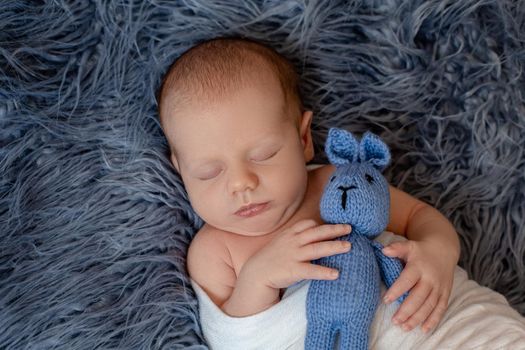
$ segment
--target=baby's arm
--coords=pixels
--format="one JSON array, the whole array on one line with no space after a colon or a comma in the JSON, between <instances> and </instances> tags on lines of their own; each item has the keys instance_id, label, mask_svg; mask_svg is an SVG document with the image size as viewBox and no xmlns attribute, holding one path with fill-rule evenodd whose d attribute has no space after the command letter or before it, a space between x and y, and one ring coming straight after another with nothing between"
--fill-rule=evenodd
<instances>
[{"instance_id":1,"label":"baby's arm","mask_svg":"<svg viewBox=\"0 0 525 350\"><path fill-rule=\"evenodd\" d=\"M266 309L278 302L280 289L285 288L304 279L319 279L332 280L338 277L337 271L333 269L311 263L311 261L328 256L348 252L350 248L349 242L332 240L350 232L350 227L346 225L318 225L314 220L303 220L295 224L290 228L282 232L245 262L237 278L231 267L227 268L226 258L215 255L217 249L213 247L213 238L208 237L207 242L193 241L188 254L188 269L191 277L207 292L210 297L226 314L237 317L253 315ZM225 273L225 267L229 272Z\"/></svg>"},{"instance_id":2,"label":"baby's arm","mask_svg":"<svg viewBox=\"0 0 525 350\"><path fill-rule=\"evenodd\" d=\"M236 276L227 247L221 241L217 233L212 229L207 229L205 225L196 235L189 246L187 257L187 268L190 276L206 293L215 304L220 307L224 302L230 296L236 281Z\"/></svg>"},{"instance_id":3,"label":"baby's arm","mask_svg":"<svg viewBox=\"0 0 525 350\"><path fill-rule=\"evenodd\" d=\"M383 252L388 256L400 258L406 262L405 268L398 279L385 295L385 302L391 302L410 289L410 294L394 316L394 323L402 325L403 329L410 330L422 323L422 330L427 331L436 326L441 319L448 306L448 300L451 290L455 267L458 261L460 250L458 236L452 224L436 209L394 187L390 187L391 200L390 221L387 230L408 237L408 241L394 243L384 248Z\"/></svg>"}]
</instances>

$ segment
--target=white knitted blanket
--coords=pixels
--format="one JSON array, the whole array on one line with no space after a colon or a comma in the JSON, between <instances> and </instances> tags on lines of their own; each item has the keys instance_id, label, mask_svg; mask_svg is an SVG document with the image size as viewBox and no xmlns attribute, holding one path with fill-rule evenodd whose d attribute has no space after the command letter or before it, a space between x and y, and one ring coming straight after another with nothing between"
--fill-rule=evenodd
<instances>
[{"instance_id":1,"label":"white knitted blanket","mask_svg":"<svg viewBox=\"0 0 525 350\"><path fill-rule=\"evenodd\" d=\"M381 304L378 308L370 332L369 345L371 349L426 349L430 350L441 349L525 349L525 318L510 307L503 296L468 279L466 272L458 266L455 272L453 288L449 302L449 307L438 328L426 335L418 328L410 332L405 332L390 321L398 306L396 302L389 305ZM214 350L253 349L275 350L292 349L303 349L306 330L306 316L305 303L309 282L303 282L288 288L281 301L267 310L252 316L239 318L231 317L222 312L196 283L192 281L199 302L200 320L203 333L210 348ZM401 238L385 231L378 239L381 243L385 244ZM385 292L384 285L381 293Z\"/></svg>"}]
</instances>

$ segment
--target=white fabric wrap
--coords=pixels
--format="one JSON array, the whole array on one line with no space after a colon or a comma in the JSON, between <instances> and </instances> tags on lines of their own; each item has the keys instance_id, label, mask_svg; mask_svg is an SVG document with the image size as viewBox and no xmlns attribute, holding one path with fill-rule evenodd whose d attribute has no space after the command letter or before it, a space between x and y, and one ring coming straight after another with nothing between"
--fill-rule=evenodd
<instances>
[{"instance_id":1,"label":"white fabric wrap","mask_svg":"<svg viewBox=\"0 0 525 350\"><path fill-rule=\"evenodd\" d=\"M399 327L394 325L391 320L399 305L395 302L389 305L381 303L377 310L370 332L369 345L371 349L416 349L420 350L449 349L525 349L525 319L516 311L510 307L503 296L468 279L466 272L458 266L455 271L453 288L449 301L449 307L439 326L432 332L425 334L418 328L406 333ZM272 350L303 349L306 330L306 314L305 305L309 282L301 282L287 289L281 301L267 310L252 316L238 318L228 316L218 308L198 285L192 280L192 285L198 298L201 327L205 338L212 350L257 349ZM404 238L385 231L377 240L385 245ZM382 285L382 295L386 291Z\"/></svg>"}]
</instances>

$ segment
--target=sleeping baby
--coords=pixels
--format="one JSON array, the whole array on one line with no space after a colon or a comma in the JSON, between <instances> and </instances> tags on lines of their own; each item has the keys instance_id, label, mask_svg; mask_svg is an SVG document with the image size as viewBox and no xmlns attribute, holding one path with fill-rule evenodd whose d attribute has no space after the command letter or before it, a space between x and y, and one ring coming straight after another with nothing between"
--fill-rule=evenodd
<instances>
[{"instance_id":1,"label":"sleeping baby","mask_svg":"<svg viewBox=\"0 0 525 350\"><path fill-rule=\"evenodd\" d=\"M256 348L267 349L303 348L306 329L305 301L309 280L337 280L339 270L311 263L318 259L348 252L352 249L350 243L337 239L352 232L349 225L325 224L318 213L321 194L334 169L333 165L307 166L314 156L311 132L312 112L303 107L299 93L298 77L291 63L267 46L245 39L223 38L208 41L193 47L176 60L165 77L160 91L159 111L162 128L169 143L172 164L180 175L193 208L205 223L192 240L187 254L187 268L199 301L201 323L204 335L211 348L240 349ZM518 313L511 309L502 296L468 280L464 272L456 266L459 256L459 241L452 224L434 208L389 185L390 209L387 231L377 239L387 246L382 250L386 256L401 258L406 266L397 280L388 290L382 289L382 303L377 309L370 333L370 348L454 348L455 340L464 348L479 346L485 341L495 340L500 348L525 341L525 323ZM409 296L400 304L394 301L407 292ZM472 332L484 332L472 338Z\"/></svg>"}]
</instances>

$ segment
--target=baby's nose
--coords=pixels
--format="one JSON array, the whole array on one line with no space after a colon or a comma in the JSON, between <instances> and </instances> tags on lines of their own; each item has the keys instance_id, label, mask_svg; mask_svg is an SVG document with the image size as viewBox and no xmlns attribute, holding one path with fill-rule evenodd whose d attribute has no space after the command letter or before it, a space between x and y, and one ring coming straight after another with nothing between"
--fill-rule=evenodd
<instances>
[{"instance_id":1,"label":"baby's nose","mask_svg":"<svg viewBox=\"0 0 525 350\"><path fill-rule=\"evenodd\" d=\"M229 181L230 193L234 194L237 192L243 192L247 190L253 190L257 187L258 183L258 178L256 174L247 167L238 167L234 169L231 169Z\"/></svg>"}]
</instances>

